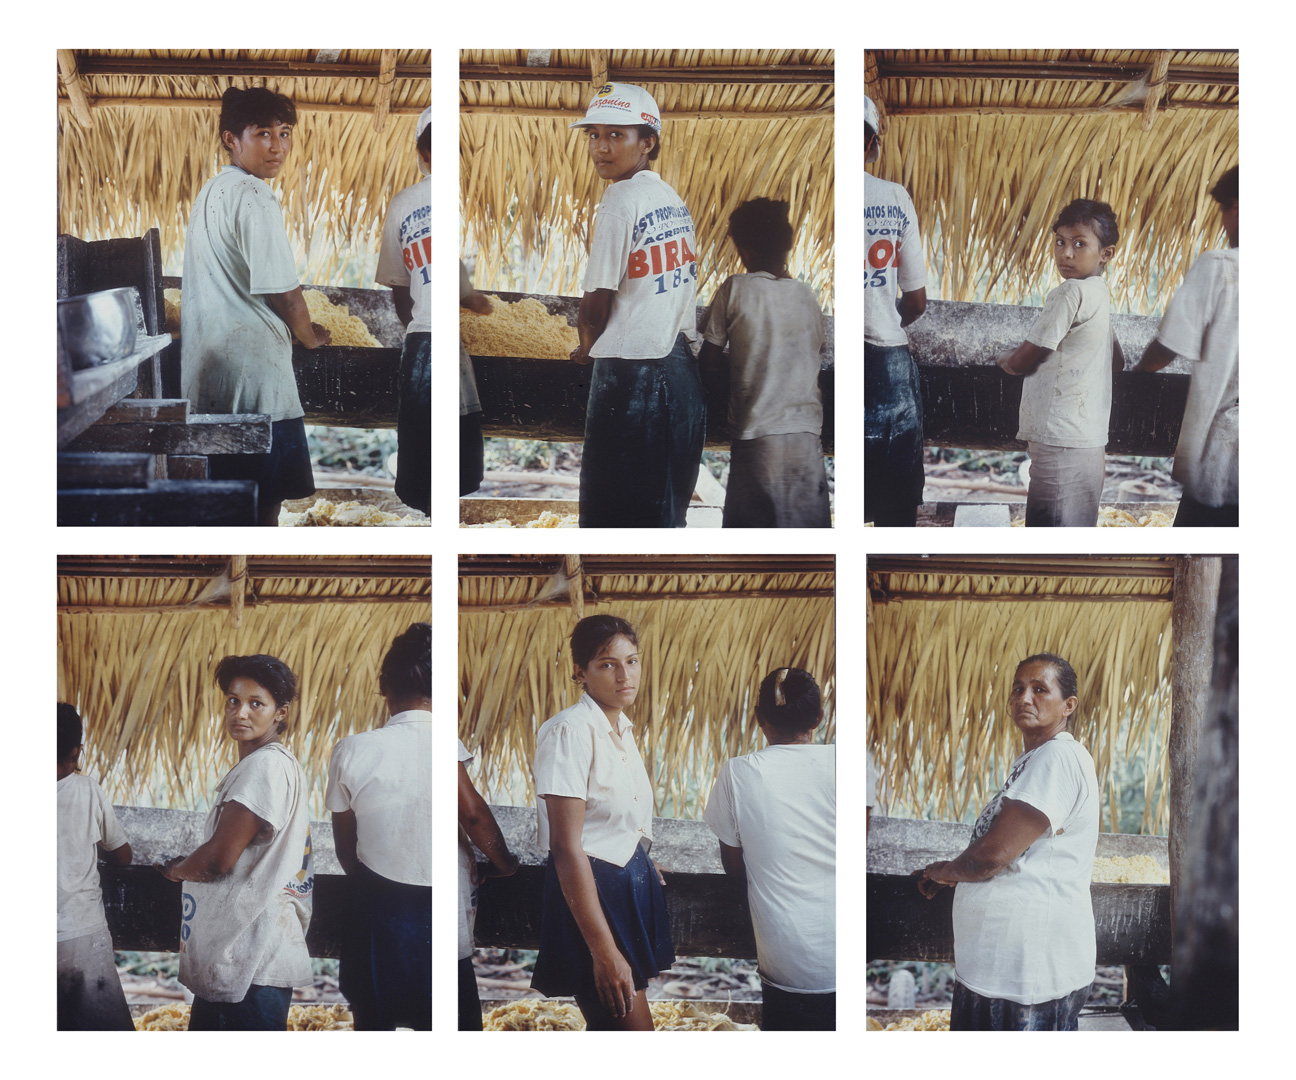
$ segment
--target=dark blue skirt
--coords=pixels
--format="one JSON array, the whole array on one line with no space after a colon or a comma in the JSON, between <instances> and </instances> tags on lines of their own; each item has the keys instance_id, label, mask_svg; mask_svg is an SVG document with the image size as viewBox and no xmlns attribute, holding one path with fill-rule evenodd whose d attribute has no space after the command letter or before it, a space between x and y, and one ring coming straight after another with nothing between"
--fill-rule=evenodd
<instances>
[{"instance_id":1,"label":"dark blue skirt","mask_svg":"<svg viewBox=\"0 0 1296 1080\"><path fill-rule=\"evenodd\" d=\"M431 354L431 333L415 332L407 335L402 347L399 375L398 446L398 473L395 484L395 493L405 504L430 515L431 467L431 399L430 390Z\"/></svg>"},{"instance_id":2,"label":"dark blue skirt","mask_svg":"<svg viewBox=\"0 0 1296 1080\"><path fill-rule=\"evenodd\" d=\"M675 958L663 890L651 861L641 846L624 868L588 856L604 915L620 950L632 970L636 990L645 989L649 980L671 965ZM565 900L551 854L546 864L540 943L531 986L547 996L596 997L592 955Z\"/></svg>"},{"instance_id":3,"label":"dark blue skirt","mask_svg":"<svg viewBox=\"0 0 1296 1080\"><path fill-rule=\"evenodd\" d=\"M209 478L215 480L252 480L258 484L258 505L309 497L316 491L303 417L272 422L272 445L269 452L261 454L214 454L209 456Z\"/></svg>"}]
</instances>

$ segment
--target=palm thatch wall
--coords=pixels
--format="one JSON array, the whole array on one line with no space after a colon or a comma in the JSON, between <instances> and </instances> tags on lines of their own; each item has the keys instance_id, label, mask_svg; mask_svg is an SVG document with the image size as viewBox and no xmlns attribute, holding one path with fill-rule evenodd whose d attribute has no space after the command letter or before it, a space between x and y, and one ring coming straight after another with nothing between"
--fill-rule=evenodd
<instances>
[{"instance_id":1,"label":"palm thatch wall","mask_svg":"<svg viewBox=\"0 0 1296 1080\"><path fill-rule=\"evenodd\" d=\"M1077 671L1080 703L1072 733L1093 755L1104 797L1103 830L1118 831L1121 790L1116 765L1123 757L1146 756L1141 832L1167 833L1168 823L1172 558L1055 560L1052 567L1021 566L927 572L914 560L877 556L869 562L867 695L870 751L891 797L934 819L963 820L979 811L998 789L1022 743L1006 707L1017 662L1040 651L1064 656Z\"/></svg>"},{"instance_id":2,"label":"palm thatch wall","mask_svg":"<svg viewBox=\"0 0 1296 1080\"><path fill-rule=\"evenodd\" d=\"M579 295L594 214L605 187L592 166L579 132L567 126L583 115L593 89L610 80L645 86L663 111L663 143L655 169L680 193L692 216L698 241L699 297L705 300L728 275L743 270L727 235L728 216L741 202L760 196L788 200L798 239L790 271L810 282L823 306L831 308L834 210L832 50L462 50L460 90L461 214L465 246L476 247L475 283L478 288ZM536 255L544 262L538 271L524 265Z\"/></svg>"},{"instance_id":3,"label":"palm thatch wall","mask_svg":"<svg viewBox=\"0 0 1296 1080\"><path fill-rule=\"evenodd\" d=\"M1204 250L1225 245L1219 213L1208 192L1220 175L1238 162L1239 122L1238 54L1234 52L1131 50L882 50L866 53L865 92L883 111L883 157L867 171L905 186L912 195L926 244L930 296L966 301L1037 302L1057 281L1050 246L1050 227L1061 207L1076 197L1107 201L1116 212L1121 238L1107 277L1114 307L1129 312L1161 311L1195 258Z\"/></svg>"},{"instance_id":4,"label":"palm thatch wall","mask_svg":"<svg viewBox=\"0 0 1296 1080\"><path fill-rule=\"evenodd\" d=\"M657 791L656 814L683 818L697 812L722 762L765 745L753 716L756 691L765 675L779 666L799 666L814 675L824 695L825 722L815 737L829 742L835 739L835 642L832 556L629 556L461 557L459 589L459 732L464 744L476 755L480 789L494 799L521 786L526 803L534 800L531 770L536 730L548 717L580 699L581 690L573 681L568 639L578 617L607 612L628 619L638 632L643 668L638 699L628 713Z\"/></svg>"},{"instance_id":5,"label":"palm thatch wall","mask_svg":"<svg viewBox=\"0 0 1296 1080\"><path fill-rule=\"evenodd\" d=\"M180 274L185 230L193 202L202 185L228 161L218 134L220 96L227 87L263 86L291 97L300 113L292 156L272 187L281 201L288 233L307 281L322 284L363 284L343 277L347 268L358 274L357 261L368 265L370 284L381 236L381 224L392 195L419 180L414 133L418 114L430 104L430 49L375 50L245 49L102 50L60 52L58 131L59 230L88 240L141 235L150 227L159 227L164 262L169 273Z\"/></svg>"},{"instance_id":6,"label":"palm thatch wall","mask_svg":"<svg viewBox=\"0 0 1296 1080\"><path fill-rule=\"evenodd\" d=\"M329 754L340 737L379 726L386 715L385 701L377 694L379 665L393 638L414 622L430 619L430 559L388 555L347 558L331 556L99 556L61 557L58 584L58 695L79 709L85 726L83 769L98 779L115 802L189 809L205 809L218 780L237 760L232 742L224 734L222 696L212 677L215 665L224 655L266 653L282 658L299 678L299 699L291 706L284 742L300 760L309 778L316 812L321 811Z\"/></svg>"}]
</instances>

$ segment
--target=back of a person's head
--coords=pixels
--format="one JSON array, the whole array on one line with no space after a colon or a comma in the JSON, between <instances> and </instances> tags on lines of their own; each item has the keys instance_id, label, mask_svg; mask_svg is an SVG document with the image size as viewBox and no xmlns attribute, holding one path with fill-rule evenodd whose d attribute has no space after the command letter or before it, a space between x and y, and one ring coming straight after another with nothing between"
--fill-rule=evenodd
<instances>
[{"instance_id":1,"label":"back of a person's head","mask_svg":"<svg viewBox=\"0 0 1296 1080\"><path fill-rule=\"evenodd\" d=\"M379 687L384 696L399 701L431 697L431 622L421 622L409 625L408 629L394 639L383 659L380 670Z\"/></svg>"},{"instance_id":2,"label":"back of a person's head","mask_svg":"<svg viewBox=\"0 0 1296 1080\"><path fill-rule=\"evenodd\" d=\"M248 126L267 126L277 123L292 125L297 124L297 113L294 103L286 96L262 87L243 89L231 86L222 94L219 127L219 132L229 131L241 138Z\"/></svg>"},{"instance_id":3,"label":"back of a person's head","mask_svg":"<svg viewBox=\"0 0 1296 1080\"><path fill-rule=\"evenodd\" d=\"M1212 197L1222 209L1227 210L1232 208L1239 201L1239 166L1235 165L1222 174L1210 192Z\"/></svg>"},{"instance_id":4,"label":"back of a person's head","mask_svg":"<svg viewBox=\"0 0 1296 1080\"><path fill-rule=\"evenodd\" d=\"M794 247L794 232L789 216L789 203L781 200L773 200L761 197L743 203L732 212L729 219L729 232L734 244L754 253L765 256L786 256Z\"/></svg>"},{"instance_id":5,"label":"back of a person's head","mask_svg":"<svg viewBox=\"0 0 1296 1080\"><path fill-rule=\"evenodd\" d=\"M759 719L784 734L800 734L818 727L821 710L821 692L813 677L805 670L787 667L774 670L762 681L758 695L757 712Z\"/></svg>"},{"instance_id":6,"label":"back of a person's head","mask_svg":"<svg viewBox=\"0 0 1296 1080\"><path fill-rule=\"evenodd\" d=\"M64 762L70 760L76 748L83 744L83 726L81 718L75 707L68 703L59 702L57 708L57 738L58 762Z\"/></svg>"}]
</instances>

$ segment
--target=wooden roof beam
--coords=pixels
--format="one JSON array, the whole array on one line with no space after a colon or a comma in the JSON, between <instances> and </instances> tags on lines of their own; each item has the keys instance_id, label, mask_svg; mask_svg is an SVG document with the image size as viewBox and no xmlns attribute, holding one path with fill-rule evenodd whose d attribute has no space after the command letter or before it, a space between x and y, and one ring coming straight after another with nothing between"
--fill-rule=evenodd
<instances>
[{"instance_id":1,"label":"wooden roof beam","mask_svg":"<svg viewBox=\"0 0 1296 1080\"><path fill-rule=\"evenodd\" d=\"M1143 106L1143 119L1140 129L1145 132L1149 131L1153 125L1157 109L1164 96L1170 57L1170 51L1162 51L1157 53L1153 64L1147 76L1146 96Z\"/></svg>"},{"instance_id":2,"label":"wooden roof beam","mask_svg":"<svg viewBox=\"0 0 1296 1080\"><path fill-rule=\"evenodd\" d=\"M880 78L979 79L995 78L1005 80L1124 82L1139 80L1147 73L1147 65L1109 64L1069 61L1012 60L943 62L939 61L907 62L878 60ZM1218 67L1203 65L1173 65L1168 67L1166 81L1172 84L1236 87L1240 83L1237 67Z\"/></svg>"},{"instance_id":3,"label":"wooden roof beam","mask_svg":"<svg viewBox=\"0 0 1296 1080\"><path fill-rule=\"evenodd\" d=\"M99 97L89 100L93 108L122 107L172 109L194 108L199 109L220 110L221 100L217 98ZM373 107L368 105L336 103L330 102L308 102L295 98L294 104L298 112L326 112L348 114L372 115ZM426 106L419 104L413 105L389 105L388 112L393 115L419 115ZM71 99L59 97L58 108L74 108Z\"/></svg>"},{"instance_id":4,"label":"wooden roof beam","mask_svg":"<svg viewBox=\"0 0 1296 1080\"><path fill-rule=\"evenodd\" d=\"M787 555L770 553L742 555L582 555L581 565L585 578L606 575L649 576L653 575L784 574L833 573L835 565L832 554ZM563 555L484 554L459 556L459 574L467 576L548 577L563 565Z\"/></svg>"},{"instance_id":5,"label":"wooden roof beam","mask_svg":"<svg viewBox=\"0 0 1296 1080\"><path fill-rule=\"evenodd\" d=\"M343 63L320 63L313 60L132 58L83 56L77 64L81 77L130 75L134 76L227 77L282 77L370 79L376 77L373 64ZM430 66L415 65L394 65L393 79L430 81Z\"/></svg>"},{"instance_id":6,"label":"wooden roof beam","mask_svg":"<svg viewBox=\"0 0 1296 1080\"><path fill-rule=\"evenodd\" d=\"M57 53L59 68L68 96L69 107L80 125L87 129L93 128L93 119L82 79L73 50L58 49Z\"/></svg>"},{"instance_id":7,"label":"wooden roof beam","mask_svg":"<svg viewBox=\"0 0 1296 1080\"><path fill-rule=\"evenodd\" d=\"M782 119L819 119L832 120L834 113L832 105L815 109L766 110L756 112L746 112L735 110L663 110L662 121L707 120L743 120L756 121ZM459 109L461 114L514 116L530 119L545 118L574 118L582 110L555 108L530 108L494 105L478 105L461 103Z\"/></svg>"},{"instance_id":8,"label":"wooden roof beam","mask_svg":"<svg viewBox=\"0 0 1296 1080\"><path fill-rule=\"evenodd\" d=\"M376 98L373 108L373 124L375 132L380 133L384 128L387 116L390 110L395 68L395 50L381 50Z\"/></svg>"},{"instance_id":9,"label":"wooden roof beam","mask_svg":"<svg viewBox=\"0 0 1296 1080\"><path fill-rule=\"evenodd\" d=\"M343 556L304 560L283 556L254 556L247 556L246 573L254 578L316 579L329 577L388 579L410 578L429 579L431 570L431 556L406 556L378 559L367 556ZM228 556L185 558L170 556L69 556L58 557L57 573L63 577L134 578L209 578L219 574L228 566Z\"/></svg>"},{"instance_id":10,"label":"wooden roof beam","mask_svg":"<svg viewBox=\"0 0 1296 1080\"><path fill-rule=\"evenodd\" d=\"M1119 106L1068 106L1048 107L993 105L961 106L923 106L901 105L890 106L889 112L893 116L909 116L932 115L939 116L984 115L1052 116L1107 115L1126 113L1144 114L1144 104ZM1203 102L1179 100L1163 100L1158 107L1158 111L1194 110L1199 111L1238 111L1239 101L1223 102Z\"/></svg>"},{"instance_id":11,"label":"wooden roof beam","mask_svg":"<svg viewBox=\"0 0 1296 1080\"><path fill-rule=\"evenodd\" d=\"M1172 579L1174 574L1174 556L1104 556L1024 555L875 555L868 558L867 569L869 574L944 574L949 575L1114 578L1149 578Z\"/></svg>"},{"instance_id":12,"label":"wooden roof beam","mask_svg":"<svg viewBox=\"0 0 1296 1080\"><path fill-rule=\"evenodd\" d=\"M605 80L634 83L753 84L833 84L835 68L811 65L788 65L670 68L624 68L609 66L604 67ZM460 64L460 81L497 82L568 82L585 83L593 74L595 60L592 56L590 69L504 65Z\"/></svg>"}]
</instances>

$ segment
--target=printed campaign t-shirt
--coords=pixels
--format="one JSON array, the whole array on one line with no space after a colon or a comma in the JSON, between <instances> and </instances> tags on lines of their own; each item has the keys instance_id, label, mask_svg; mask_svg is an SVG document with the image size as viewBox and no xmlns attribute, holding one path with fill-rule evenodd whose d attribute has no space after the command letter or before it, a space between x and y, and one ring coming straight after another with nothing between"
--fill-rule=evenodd
<instances>
[{"instance_id":1,"label":"printed campaign t-shirt","mask_svg":"<svg viewBox=\"0 0 1296 1080\"><path fill-rule=\"evenodd\" d=\"M1167 348L1194 362L1186 407L1174 459L1173 476L1196 501L1208 506L1237 505L1239 494L1239 248L1204 252L1193 264L1167 310L1155 337Z\"/></svg>"},{"instance_id":2,"label":"printed campaign t-shirt","mask_svg":"<svg viewBox=\"0 0 1296 1080\"><path fill-rule=\"evenodd\" d=\"M722 843L742 850L748 885L748 894L761 977L781 989L802 994L835 992L835 745L788 744L768 746L758 752L724 762L706 804L704 820Z\"/></svg>"},{"instance_id":3,"label":"printed campaign t-shirt","mask_svg":"<svg viewBox=\"0 0 1296 1080\"><path fill-rule=\"evenodd\" d=\"M604 289L616 290L607 327L589 351L591 358L658 359L669 355L681 331L691 343L696 340L696 243L691 216L679 195L655 173L647 169L609 186L596 212L594 232L583 288L587 292Z\"/></svg>"},{"instance_id":4,"label":"printed campaign t-shirt","mask_svg":"<svg viewBox=\"0 0 1296 1080\"><path fill-rule=\"evenodd\" d=\"M267 183L230 164L202 187L191 214L185 242L181 320L181 389L197 413L268 414L273 421L303 417L292 362L291 334L285 322L270 306L264 296L292 291L300 284L278 202Z\"/></svg>"},{"instance_id":5,"label":"printed campaign t-shirt","mask_svg":"<svg viewBox=\"0 0 1296 1080\"><path fill-rule=\"evenodd\" d=\"M761 271L730 276L718 289L709 308L703 337L719 347L728 342L730 363L729 430L734 440L748 440L770 435L821 432L823 415L819 378L824 331L822 312L812 290L802 281Z\"/></svg>"},{"instance_id":6,"label":"printed campaign t-shirt","mask_svg":"<svg viewBox=\"0 0 1296 1080\"><path fill-rule=\"evenodd\" d=\"M381 285L408 287L413 301L411 320L406 329L406 334L431 331L431 181L428 177L396 194L393 198L386 215L375 280Z\"/></svg>"},{"instance_id":7,"label":"printed campaign t-shirt","mask_svg":"<svg viewBox=\"0 0 1296 1080\"><path fill-rule=\"evenodd\" d=\"M1047 295L1042 311L1025 337L1027 341L1051 351L1035 371L1023 378L1017 439L1068 448L1096 448L1106 446L1111 405L1113 336L1107 287L1100 275L1088 278L1065 280Z\"/></svg>"},{"instance_id":8,"label":"printed campaign t-shirt","mask_svg":"<svg viewBox=\"0 0 1296 1080\"><path fill-rule=\"evenodd\" d=\"M57 781L57 941L63 941L91 934L107 927L97 862L97 844L110 851L119 848L128 840L107 797L95 780L84 774L74 773Z\"/></svg>"},{"instance_id":9,"label":"printed campaign t-shirt","mask_svg":"<svg viewBox=\"0 0 1296 1080\"><path fill-rule=\"evenodd\" d=\"M954 888L953 919L956 976L966 987L983 996L1032 1005L1054 1000L1090 984L1095 974L1096 942L1090 887L1099 826L1099 791L1092 757L1069 733L1064 732L1013 761L1007 781L978 817L971 836L974 840L986 834L1006 798L1026 803L1043 813L1049 821L1047 831L1010 865L986 882L961 882Z\"/></svg>"},{"instance_id":10,"label":"printed campaign t-shirt","mask_svg":"<svg viewBox=\"0 0 1296 1080\"><path fill-rule=\"evenodd\" d=\"M241 760L221 781L205 825L204 842L214 834L224 804L238 801L266 824L220 882L183 882L179 981L198 996L212 1002L241 1002L251 984L281 987L309 986L313 977L304 937L310 921L313 880L307 782L299 763L281 743L270 743Z\"/></svg>"},{"instance_id":11,"label":"printed campaign t-shirt","mask_svg":"<svg viewBox=\"0 0 1296 1080\"><path fill-rule=\"evenodd\" d=\"M877 346L891 347L909 344L896 304L900 292L909 292L926 287L927 279L917 216L910 196L901 185L876 178L866 173L864 179L865 264L864 315L864 336L866 342Z\"/></svg>"}]
</instances>

